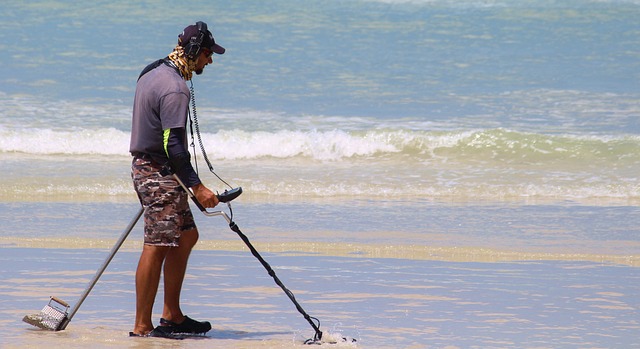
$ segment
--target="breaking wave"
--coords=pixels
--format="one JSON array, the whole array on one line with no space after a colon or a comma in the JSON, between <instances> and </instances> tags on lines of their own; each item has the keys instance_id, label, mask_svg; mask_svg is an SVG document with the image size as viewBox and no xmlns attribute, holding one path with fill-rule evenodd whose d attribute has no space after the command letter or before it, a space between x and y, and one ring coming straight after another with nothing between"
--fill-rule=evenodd
<instances>
[{"instance_id":1,"label":"breaking wave","mask_svg":"<svg viewBox=\"0 0 640 349\"><path fill-rule=\"evenodd\" d=\"M551 163L560 162L617 164L640 161L640 136L556 135L527 133L503 129L448 131L397 130L389 129L354 131L333 130L325 131L312 130L308 131L281 130L277 131L247 131L235 129L202 134L203 143L210 158L220 160L275 158L283 159L300 157L323 161L339 161L354 158L366 158L370 159L394 157L424 160L435 159L464 162L493 161L509 163ZM128 156L130 133L112 128L61 131L48 129L23 129L13 130L0 128L0 152L46 155L113 155Z\"/></svg>"}]
</instances>

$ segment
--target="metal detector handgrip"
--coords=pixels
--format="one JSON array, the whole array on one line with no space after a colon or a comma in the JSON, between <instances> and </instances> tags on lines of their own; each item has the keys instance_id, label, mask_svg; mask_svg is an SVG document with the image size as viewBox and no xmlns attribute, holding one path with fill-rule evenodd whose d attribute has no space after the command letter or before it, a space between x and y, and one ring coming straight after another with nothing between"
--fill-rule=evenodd
<instances>
[{"instance_id":1,"label":"metal detector handgrip","mask_svg":"<svg viewBox=\"0 0 640 349\"><path fill-rule=\"evenodd\" d=\"M202 213L208 216L214 216L221 215L221 211L208 211L197 199L194 193L188 188L174 172L173 176L174 178L186 192L199 209L203 212ZM230 190L226 190L221 194L216 195L219 201L224 203L228 203L236 198L242 194L242 187L238 187Z\"/></svg>"}]
</instances>

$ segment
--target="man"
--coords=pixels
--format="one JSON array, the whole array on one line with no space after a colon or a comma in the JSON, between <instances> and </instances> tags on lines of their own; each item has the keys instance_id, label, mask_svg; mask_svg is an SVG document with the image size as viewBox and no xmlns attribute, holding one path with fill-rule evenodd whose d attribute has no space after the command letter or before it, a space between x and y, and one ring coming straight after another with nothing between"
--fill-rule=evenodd
<instances>
[{"instance_id":1,"label":"man","mask_svg":"<svg viewBox=\"0 0 640 349\"><path fill-rule=\"evenodd\" d=\"M172 176L161 174L162 167L169 166L192 191L204 207L214 207L219 203L216 195L202 184L191 164L187 143L186 126L190 95L185 81L190 80L194 71L200 75L206 66L212 63L212 53L223 54L226 50L217 44L204 22L198 22L185 28L179 36L178 44L169 56L151 64L144 69L137 81L133 110L130 151L133 156L132 167L132 177L135 190L144 209L144 244L136 273L136 316L132 336L174 337L178 334L203 334L211 329L211 323L194 320L183 314L180 305L180 294L190 253L198 238L198 232L189 207L187 195ZM152 320L152 311L162 271L164 275L164 305L159 326L154 327Z\"/></svg>"}]
</instances>

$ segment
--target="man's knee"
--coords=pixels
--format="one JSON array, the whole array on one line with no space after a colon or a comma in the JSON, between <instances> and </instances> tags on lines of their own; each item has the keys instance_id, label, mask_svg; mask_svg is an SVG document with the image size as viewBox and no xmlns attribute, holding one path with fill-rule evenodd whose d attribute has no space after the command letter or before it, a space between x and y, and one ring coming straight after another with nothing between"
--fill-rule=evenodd
<instances>
[{"instance_id":1,"label":"man's knee","mask_svg":"<svg viewBox=\"0 0 640 349\"><path fill-rule=\"evenodd\" d=\"M144 244L141 256L141 260L145 260L148 263L162 263L170 249L170 246L161 246L150 244Z\"/></svg>"}]
</instances>

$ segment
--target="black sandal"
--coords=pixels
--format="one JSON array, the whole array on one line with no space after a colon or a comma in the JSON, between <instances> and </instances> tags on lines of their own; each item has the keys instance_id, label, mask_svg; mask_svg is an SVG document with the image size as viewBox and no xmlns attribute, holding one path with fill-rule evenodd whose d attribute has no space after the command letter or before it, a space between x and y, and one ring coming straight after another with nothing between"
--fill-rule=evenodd
<instances>
[{"instance_id":1,"label":"black sandal","mask_svg":"<svg viewBox=\"0 0 640 349\"><path fill-rule=\"evenodd\" d=\"M203 334L207 332L212 329L211 323L207 321L201 322L192 319L186 316L183 322L179 324L163 318L160 319L161 326L157 327L169 327L173 333Z\"/></svg>"}]
</instances>

